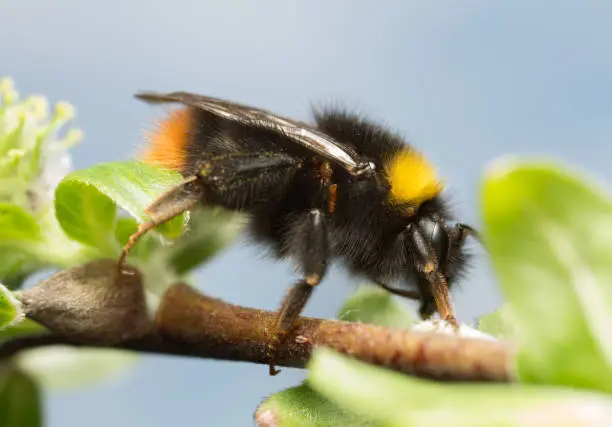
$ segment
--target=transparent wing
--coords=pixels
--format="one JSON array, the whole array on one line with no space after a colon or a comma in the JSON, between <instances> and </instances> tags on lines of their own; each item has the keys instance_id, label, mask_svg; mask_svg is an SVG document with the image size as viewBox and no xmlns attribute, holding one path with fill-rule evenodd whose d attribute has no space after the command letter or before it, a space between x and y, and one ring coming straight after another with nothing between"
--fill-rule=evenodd
<instances>
[{"instance_id":1,"label":"transparent wing","mask_svg":"<svg viewBox=\"0 0 612 427\"><path fill-rule=\"evenodd\" d=\"M142 92L135 95L139 99L151 103L159 103L176 102L202 109L225 119L237 121L250 125L267 128L280 133L297 143L343 168L353 175L361 175L369 171L373 171L373 165L369 162L361 160L355 151L341 144L329 136L310 125L279 116L264 110L212 97L184 92L160 93Z\"/></svg>"}]
</instances>

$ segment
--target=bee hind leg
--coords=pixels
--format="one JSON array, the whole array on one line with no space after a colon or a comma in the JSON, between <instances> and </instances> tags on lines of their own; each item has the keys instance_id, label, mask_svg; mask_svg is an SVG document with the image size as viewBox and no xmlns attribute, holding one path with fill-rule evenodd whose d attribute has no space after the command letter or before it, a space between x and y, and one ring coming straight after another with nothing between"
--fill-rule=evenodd
<instances>
[{"instance_id":1,"label":"bee hind leg","mask_svg":"<svg viewBox=\"0 0 612 427\"><path fill-rule=\"evenodd\" d=\"M119 269L123 265L130 249L135 245L139 238L158 225L168 221L186 211L191 209L200 202L218 204L220 195L224 194L225 199L242 200L242 194L251 194L249 202L269 196L278 188L282 188L282 182L290 179L295 171L300 167L298 159L281 153L261 152L263 153L232 153L216 157L199 165L200 169L196 175L188 178L163 194L148 207L144 210L152 219L140 225L137 232L132 235L124 248L119 261Z\"/></svg>"},{"instance_id":2,"label":"bee hind leg","mask_svg":"<svg viewBox=\"0 0 612 427\"><path fill-rule=\"evenodd\" d=\"M144 210L151 218L150 220L140 224L137 231L131 235L124 247L118 262L119 269L121 269L125 263L128 253L140 238L155 227L170 220L186 211L191 209L201 200L204 189L197 177L193 177L187 179L164 193Z\"/></svg>"},{"instance_id":3,"label":"bee hind leg","mask_svg":"<svg viewBox=\"0 0 612 427\"><path fill-rule=\"evenodd\" d=\"M272 342L268 347L269 372L272 376L281 372L275 368L279 347L284 344L310 297L314 289L322 280L326 272L329 255L329 249L324 215L321 210L315 209L306 214L303 220L295 223L293 227L298 227L294 244L304 272L304 278L298 281L289 291L282 303L278 315Z\"/></svg>"}]
</instances>

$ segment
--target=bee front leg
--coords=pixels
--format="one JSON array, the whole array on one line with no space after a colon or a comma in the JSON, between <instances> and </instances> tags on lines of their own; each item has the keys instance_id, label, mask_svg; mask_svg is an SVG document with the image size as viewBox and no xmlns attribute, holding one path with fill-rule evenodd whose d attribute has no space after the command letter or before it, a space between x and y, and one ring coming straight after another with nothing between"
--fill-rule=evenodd
<instances>
[{"instance_id":1,"label":"bee front leg","mask_svg":"<svg viewBox=\"0 0 612 427\"><path fill-rule=\"evenodd\" d=\"M280 371L275 368L279 346L284 343L308 301L314 289L321 281L326 273L329 254L329 246L324 214L320 209L314 209L306 214L303 219L294 223L295 230L295 237L291 240L294 247L294 253L298 255L304 274L304 278L298 281L289 291L282 304L278 314L273 341L268 350L270 375L277 375Z\"/></svg>"},{"instance_id":2,"label":"bee front leg","mask_svg":"<svg viewBox=\"0 0 612 427\"><path fill-rule=\"evenodd\" d=\"M399 296L406 298L420 301L422 298L422 294L418 291L407 290L394 288L380 281L375 281L376 284L390 293Z\"/></svg>"}]
</instances>

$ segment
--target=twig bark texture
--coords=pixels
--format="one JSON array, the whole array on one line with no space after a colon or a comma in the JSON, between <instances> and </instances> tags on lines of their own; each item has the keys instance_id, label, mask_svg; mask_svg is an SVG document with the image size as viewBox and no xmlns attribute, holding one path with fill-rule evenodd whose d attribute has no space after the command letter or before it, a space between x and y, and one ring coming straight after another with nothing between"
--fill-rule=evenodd
<instances>
[{"instance_id":1,"label":"twig bark texture","mask_svg":"<svg viewBox=\"0 0 612 427\"><path fill-rule=\"evenodd\" d=\"M17 338L0 344L0 357L7 357L28 348L56 344L117 348L151 353L268 364L266 348L272 342L276 313L233 305L204 295L186 284L176 284L167 289L153 317L147 313L141 275L132 268L117 276L116 260L101 260L58 273L35 288L22 293L21 298L28 316L47 327L50 332L42 335ZM511 347L506 343L440 334L393 329L367 324L304 317L299 322L286 344L281 347L278 362L280 366L302 368L306 366L314 348L324 346L366 362L422 377L446 381L485 381L508 382L514 380L512 366L514 355Z\"/></svg>"}]
</instances>

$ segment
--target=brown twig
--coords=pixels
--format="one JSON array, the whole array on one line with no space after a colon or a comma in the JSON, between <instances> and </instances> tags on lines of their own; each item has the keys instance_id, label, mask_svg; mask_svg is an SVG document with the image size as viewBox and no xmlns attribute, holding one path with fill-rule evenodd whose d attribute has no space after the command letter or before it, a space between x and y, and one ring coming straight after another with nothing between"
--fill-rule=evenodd
<instances>
[{"instance_id":1,"label":"brown twig","mask_svg":"<svg viewBox=\"0 0 612 427\"><path fill-rule=\"evenodd\" d=\"M79 271L60 273L32 290L23 292L22 299L28 316L48 327L52 333L38 336L17 338L0 345L0 357L7 357L29 348L57 344L116 348L151 353L268 364L266 348L271 343L276 313L233 305L201 294L188 285L178 284L170 287L163 296L154 318L150 319L141 308L122 315L117 312L117 298L108 288L119 290L133 299L130 304L123 307L134 307L134 297L139 295L140 277L136 271L129 271L126 278L115 278L100 294L101 276L113 274L115 263L97 260L98 264L78 267ZM279 366L304 368L314 348L324 346L367 362L426 378L449 381L487 381L508 382L514 380L511 366L513 350L505 343L439 334L396 330L368 324L309 318L301 319L285 345L280 347L278 361ZM98 278L98 283L90 288L96 292L96 301L90 301L82 291L87 285L66 284L65 280L87 280L83 268ZM63 294L61 308L53 307L58 292ZM113 304L113 316L106 316L104 306ZM79 298L72 298L64 294L71 291L79 293ZM129 321L131 333L126 333L125 321ZM116 331L117 337L110 336L108 330ZM84 308L89 303L93 308L89 311ZM125 286L133 288L131 293Z\"/></svg>"}]
</instances>

